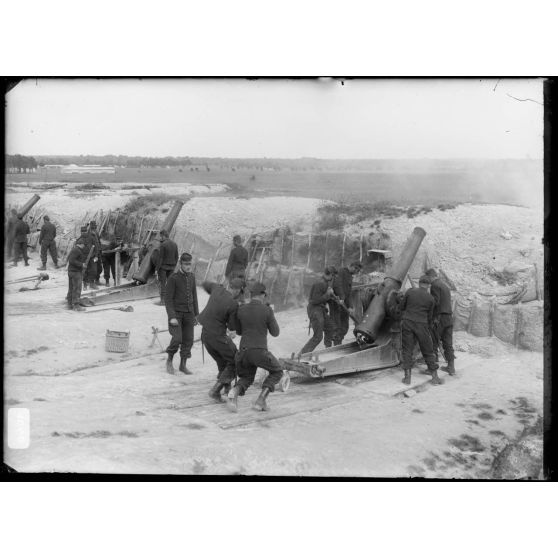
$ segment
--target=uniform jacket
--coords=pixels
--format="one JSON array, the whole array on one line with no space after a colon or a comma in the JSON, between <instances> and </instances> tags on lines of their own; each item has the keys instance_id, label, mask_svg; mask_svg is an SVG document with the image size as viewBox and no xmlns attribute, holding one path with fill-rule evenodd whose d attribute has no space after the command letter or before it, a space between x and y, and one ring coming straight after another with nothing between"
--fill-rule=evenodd
<instances>
[{"instance_id":1,"label":"uniform jacket","mask_svg":"<svg viewBox=\"0 0 558 558\"><path fill-rule=\"evenodd\" d=\"M244 247L240 246L235 246L230 253L225 272L225 276L229 276L233 271L244 271L248 264L248 252Z\"/></svg>"},{"instance_id":2,"label":"uniform jacket","mask_svg":"<svg viewBox=\"0 0 558 558\"><path fill-rule=\"evenodd\" d=\"M237 325L236 330L238 334L242 336L239 347L241 350L254 348L267 349L267 333L269 332L273 337L277 337L280 333L280 329L273 312L272 308L268 305L257 300L252 300L248 303L238 308L237 315Z\"/></svg>"},{"instance_id":3,"label":"uniform jacket","mask_svg":"<svg viewBox=\"0 0 558 558\"><path fill-rule=\"evenodd\" d=\"M169 319L176 318L176 312L192 312L196 317L199 313L195 278L194 274L190 272L184 273L181 271L177 271L170 276L167 282L165 300L166 308Z\"/></svg>"},{"instance_id":4,"label":"uniform jacket","mask_svg":"<svg viewBox=\"0 0 558 558\"><path fill-rule=\"evenodd\" d=\"M78 246L74 246L71 251L68 258L68 272L72 272L83 271L83 265L88 255L85 253L85 249L81 250Z\"/></svg>"},{"instance_id":5,"label":"uniform jacket","mask_svg":"<svg viewBox=\"0 0 558 558\"><path fill-rule=\"evenodd\" d=\"M89 247L94 246L95 248L92 254L92 258L94 257L98 257L101 255L101 251L102 249L100 239L98 233L90 230L89 234L90 238L90 242Z\"/></svg>"},{"instance_id":6,"label":"uniform jacket","mask_svg":"<svg viewBox=\"0 0 558 558\"><path fill-rule=\"evenodd\" d=\"M401 307L403 311L402 318L408 320L420 323L430 324L432 321L435 302L434 298L426 290L418 287L408 289L405 293Z\"/></svg>"},{"instance_id":7,"label":"uniform jacket","mask_svg":"<svg viewBox=\"0 0 558 558\"><path fill-rule=\"evenodd\" d=\"M15 235L15 242L27 242L27 235L30 231L29 226L26 222L19 218L15 225L14 233Z\"/></svg>"},{"instance_id":8,"label":"uniform jacket","mask_svg":"<svg viewBox=\"0 0 558 558\"><path fill-rule=\"evenodd\" d=\"M325 303L330 299L330 295L325 293L330 285L329 282L325 281L324 279L320 279L311 286L309 297L309 306L324 306L325 308Z\"/></svg>"},{"instance_id":9,"label":"uniform jacket","mask_svg":"<svg viewBox=\"0 0 558 558\"><path fill-rule=\"evenodd\" d=\"M440 278L436 278L431 284L431 294L435 301L434 315L436 316L440 314L451 314L452 312L451 293L449 288Z\"/></svg>"},{"instance_id":10,"label":"uniform jacket","mask_svg":"<svg viewBox=\"0 0 558 558\"><path fill-rule=\"evenodd\" d=\"M161 243L158 250L158 256L156 268L157 270L161 268L164 269L171 270L175 268L178 261L178 248L176 243L169 239L167 239Z\"/></svg>"},{"instance_id":11,"label":"uniform jacket","mask_svg":"<svg viewBox=\"0 0 558 558\"><path fill-rule=\"evenodd\" d=\"M343 267L338 273L333 282L333 288L334 292L345 304L349 309L352 305L351 300L351 292L353 280L353 276L352 275L347 267Z\"/></svg>"},{"instance_id":12,"label":"uniform jacket","mask_svg":"<svg viewBox=\"0 0 558 558\"><path fill-rule=\"evenodd\" d=\"M45 222L41 228L39 239L39 243L42 243L42 241L47 241L49 242L55 239L56 235L56 226L49 222Z\"/></svg>"},{"instance_id":13,"label":"uniform jacket","mask_svg":"<svg viewBox=\"0 0 558 558\"><path fill-rule=\"evenodd\" d=\"M83 243L85 246L84 250L86 253L86 257L91 247L92 241L91 237L89 233L81 233L81 235L76 241L76 243L79 242Z\"/></svg>"},{"instance_id":14,"label":"uniform jacket","mask_svg":"<svg viewBox=\"0 0 558 558\"><path fill-rule=\"evenodd\" d=\"M200 314L198 320L203 327L204 331L212 335L221 336L225 335L227 329L232 330L236 330L236 325L238 304L234 299L231 293L225 289L222 285L211 282L204 282L202 286L210 295L209 299L204 309Z\"/></svg>"}]
</instances>

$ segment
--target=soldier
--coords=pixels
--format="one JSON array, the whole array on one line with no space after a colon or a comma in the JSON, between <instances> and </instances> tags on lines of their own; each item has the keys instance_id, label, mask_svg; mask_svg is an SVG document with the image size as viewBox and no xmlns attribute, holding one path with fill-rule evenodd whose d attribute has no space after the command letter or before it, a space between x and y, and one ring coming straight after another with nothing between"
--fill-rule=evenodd
<instances>
[{"instance_id":1,"label":"soldier","mask_svg":"<svg viewBox=\"0 0 558 558\"><path fill-rule=\"evenodd\" d=\"M68 260L68 269L69 287L66 299L68 303L68 308L77 311L83 311L84 309L80 304L82 281L83 274L86 269L85 261L87 257L87 253L85 251L85 242L80 238L76 242L69 255Z\"/></svg>"},{"instance_id":2,"label":"soldier","mask_svg":"<svg viewBox=\"0 0 558 558\"><path fill-rule=\"evenodd\" d=\"M239 278L233 278L227 288L212 282L204 282L202 286L210 296L205 308L200 314L198 320L202 327L201 340L211 357L216 361L218 369L217 381L210 391L209 396L221 403L221 389L227 394L230 390L232 381L236 378L235 356L237 352L236 346L232 340L237 326L236 317L238 306L237 300L244 287L244 281ZM227 336L227 329L231 332Z\"/></svg>"},{"instance_id":3,"label":"soldier","mask_svg":"<svg viewBox=\"0 0 558 558\"><path fill-rule=\"evenodd\" d=\"M331 299L334 294L332 283L336 271L333 265L325 268L322 278L313 284L310 291L307 313L310 320L310 326L313 331L313 336L304 346L298 354L299 355L313 351L320 343L323 339L326 347L330 347L333 342L333 336L334 326L332 321L328 314L326 304Z\"/></svg>"},{"instance_id":4,"label":"soldier","mask_svg":"<svg viewBox=\"0 0 558 558\"><path fill-rule=\"evenodd\" d=\"M89 253L92 244L92 240L90 234L89 234L87 225L83 225L85 226L81 226L80 233L80 237L78 237L74 246L79 242L84 245L85 256L84 261ZM88 290L88 282L87 269L82 277L83 285L83 290Z\"/></svg>"},{"instance_id":5,"label":"soldier","mask_svg":"<svg viewBox=\"0 0 558 558\"><path fill-rule=\"evenodd\" d=\"M166 286L168 278L175 270L178 259L178 248L176 243L169 238L169 233L164 229L160 231L160 238L161 242L158 251L158 256L155 261L155 265L159 282L160 292L160 304L165 305L165 298Z\"/></svg>"},{"instance_id":6,"label":"soldier","mask_svg":"<svg viewBox=\"0 0 558 558\"><path fill-rule=\"evenodd\" d=\"M246 270L248 263L248 252L242 245L242 238L238 235L233 236L233 244L234 246L230 253L228 261L226 266L225 273L226 278L230 281L234 278L245 278L246 274Z\"/></svg>"},{"instance_id":7,"label":"soldier","mask_svg":"<svg viewBox=\"0 0 558 558\"><path fill-rule=\"evenodd\" d=\"M259 282L255 282L250 289L251 299L249 303L239 307L237 314L237 333L242 336L238 352L236 356L236 369L238 377L237 384L228 392L227 406L233 413L238 411L238 396L243 396L248 388L253 384L258 366L269 372L262 385L262 391L252 407L257 411L268 411L266 400L269 393L273 392L276 384L280 381L283 374L283 370L279 362L267 348L267 332L276 338L279 334L280 330L271 307L265 302L266 294L266 286Z\"/></svg>"},{"instance_id":8,"label":"soldier","mask_svg":"<svg viewBox=\"0 0 558 558\"><path fill-rule=\"evenodd\" d=\"M409 288L405 293L401 306L402 312L402 366L404 370L403 384L411 384L412 356L416 339L424 359L432 376L432 384L437 385L443 383L437 374L438 365L435 359L430 331L435 303L434 298L429 294L430 278L424 274L419 280L419 288Z\"/></svg>"},{"instance_id":9,"label":"soldier","mask_svg":"<svg viewBox=\"0 0 558 558\"><path fill-rule=\"evenodd\" d=\"M16 209L11 208L11 214L8 220L7 227L6 235L7 243L7 255L9 259L13 257L15 234L15 227L18 220L18 217Z\"/></svg>"},{"instance_id":10,"label":"soldier","mask_svg":"<svg viewBox=\"0 0 558 558\"><path fill-rule=\"evenodd\" d=\"M41 256L42 266L36 269L41 270L46 270L47 254L49 251L56 269L58 269L58 260L57 249L55 240L56 234L56 226L50 222L49 216L45 215L44 218L44 223L40 230L39 243L41 247Z\"/></svg>"},{"instance_id":11,"label":"soldier","mask_svg":"<svg viewBox=\"0 0 558 558\"><path fill-rule=\"evenodd\" d=\"M184 252L180 257L180 265L179 270L171 275L167 281L165 298L166 308L169 320L169 331L173 337L166 351L168 355L166 365L167 373L174 374L173 358L180 347L180 360L179 371L188 374L194 373L186 367L187 358L191 358L191 349L193 345L194 327L197 323L198 312L198 304L195 277L191 271L192 257L189 253Z\"/></svg>"},{"instance_id":12,"label":"soldier","mask_svg":"<svg viewBox=\"0 0 558 558\"><path fill-rule=\"evenodd\" d=\"M27 252L27 235L30 232L29 225L23 221L23 216L18 213L14 229L14 259L11 267L16 267L21 253L25 263L25 266L29 266L28 260L29 260Z\"/></svg>"},{"instance_id":13,"label":"soldier","mask_svg":"<svg viewBox=\"0 0 558 558\"><path fill-rule=\"evenodd\" d=\"M438 273L434 269L430 269L425 273L431 280L431 287L430 292L434 299L435 303L433 318L432 337L436 360L438 360L438 349L441 340L445 360L447 361L447 367L441 368L447 371L449 375L455 375L455 371L454 362L455 358L453 346L453 323L451 293L449 287L438 277Z\"/></svg>"},{"instance_id":14,"label":"soldier","mask_svg":"<svg viewBox=\"0 0 558 558\"><path fill-rule=\"evenodd\" d=\"M97 290L100 283L99 279L102 271L101 253L102 249L97 229L96 221L91 221L89 224L89 233L91 240L91 245L95 247L90 259L87 272L88 280L91 289Z\"/></svg>"},{"instance_id":15,"label":"soldier","mask_svg":"<svg viewBox=\"0 0 558 558\"><path fill-rule=\"evenodd\" d=\"M334 300L329 303L330 316L334 327L333 336L333 344L337 345L341 344L349 329L349 317L352 313L353 307L351 298L352 280L354 275L360 272L362 265L355 261L348 266L341 269L333 281L333 291L337 298L344 304L345 308Z\"/></svg>"},{"instance_id":16,"label":"soldier","mask_svg":"<svg viewBox=\"0 0 558 558\"><path fill-rule=\"evenodd\" d=\"M115 286L116 284L115 261L115 251L122 247L122 238L111 235L108 245L102 250L101 255L103 270L103 275L107 288L110 284L110 279L111 273L113 280Z\"/></svg>"}]
</instances>

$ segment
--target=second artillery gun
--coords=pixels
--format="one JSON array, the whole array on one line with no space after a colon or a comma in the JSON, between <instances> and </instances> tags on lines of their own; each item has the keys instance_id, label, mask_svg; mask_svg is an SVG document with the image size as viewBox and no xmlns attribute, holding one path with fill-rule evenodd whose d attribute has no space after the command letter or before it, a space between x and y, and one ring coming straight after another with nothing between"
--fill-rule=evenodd
<instances>
[{"instance_id":1,"label":"second artillery gun","mask_svg":"<svg viewBox=\"0 0 558 558\"><path fill-rule=\"evenodd\" d=\"M394 338L398 333L390 331L396 319L388 305L388 300L394 291L399 292L407 275L426 233L422 228L416 227L407 241L398 260L380 285L364 313L362 320L354 329L355 341L320 350L302 354L297 358L280 359L284 370L298 372L310 377L315 378L375 370L397 366L400 361L399 345Z\"/></svg>"}]
</instances>

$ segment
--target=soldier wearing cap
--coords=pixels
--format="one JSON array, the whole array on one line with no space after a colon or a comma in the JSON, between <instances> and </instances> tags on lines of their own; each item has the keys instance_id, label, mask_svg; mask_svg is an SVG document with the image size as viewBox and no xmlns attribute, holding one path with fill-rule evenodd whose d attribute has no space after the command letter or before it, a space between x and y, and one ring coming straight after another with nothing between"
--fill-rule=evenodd
<instances>
[{"instance_id":1,"label":"soldier wearing cap","mask_svg":"<svg viewBox=\"0 0 558 558\"><path fill-rule=\"evenodd\" d=\"M106 286L110 286L110 281L111 273L115 286L116 284L115 261L115 251L122 248L122 239L117 236L111 235L108 245L105 244L105 249L101 253L101 257L103 269L103 275Z\"/></svg>"},{"instance_id":2,"label":"soldier wearing cap","mask_svg":"<svg viewBox=\"0 0 558 558\"><path fill-rule=\"evenodd\" d=\"M27 252L27 236L30 231L29 226L23 219L23 215L19 214L17 216L17 220L14 227L14 259L11 267L16 267L21 253L21 255L25 263L25 266L29 266L28 260L29 260Z\"/></svg>"},{"instance_id":3,"label":"soldier wearing cap","mask_svg":"<svg viewBox=\"0 0 558 558\"><path fill-rule=\"evenodd\" d=\"M78 238L68 257L68 274L69 284L68 293L66 298L69 308L78 311L84 311L80 304L80 300L81 294L83 273L86 267L85 262L87 255L85 248L85 242L82 238Z\"/></svg>"},{"instance_id":4,"label":"soldier wearing cap","mask_svg":"<svg viewBox=\"0 0 558 558\"><path fill-rule=\"evenodd\" d=\"M46 271L47 255L49 251L56 269L58 266L58 260L57 249L55 240L56 234L56 226L50 222L49 216L45 215L43 225L42 225L39 237L39 243L41 247L40 258L41 256L42 266L36 269Z\"/></svg>"},{"instance_id":5,"label":"soldier wearing cap","mask_svg":"<svg viewBox=\"0 0 558 558\"><path fill-rule=\"evenodd\" d=\"M430 329L432 323L435 301L433 297L429 294L430 280L428 276L424 275L419 279L419 287L411 288L406 291L401 304L402 316L401 330L402 340L402 365L404 372L403 384L411 384L412 355L416 340L419 344L420 350L432 376L432 383L436 385L443 383L437 374L438 365L435 359Z\"/></svg>"},{"instance_id":6,"label":"soldier wearing cap","mask_svg":"<svg viewBox=\"0 0 558 558\"><path fill-rule=\"evenodd\" d=\"M75 246L79 243L83 244L84 248L85 255L84 262L89 254L92 243L92 239L88 231L88 227L89 226L85 225L81 227L80 232L80 236L76 241L74 245ZM83 274L83 289L87 291L88 285L88 273L86 268Z\"/></svg>"},{"instance_id":7,"label":"soldier wearing cap","mask_svg":"<svg viewBox=\"0 0 558 558\"><path fill-rule=\"evenodd\" d=\"M226 288L219 284L207 281L202 284L203 288L210 296L205 308L200 314L198 320L202 327L201 340L207 351L217 364L218 372L217 381L210 391L208 396L221 403L221 390L226 394L230 391L232 381L236 378L235 358L237 351L236 344L232 341L236 328L236 316L238 308L237 300L244 288L244 281L239 278L233 278Z\"/></svg>"},{"instance_id":8,"label":"soldier wearing cap","mask_svg":"<svg viewBox=\"0 0 558 558\"><path fill-rule=\"evenodd\" d=\"M102 249L97 227L96 221L92 220L89 224L89 232L91 239L91 244L95 247L89 262L88 271L88 279L91 284L91 288L97 289L97 285L100 285L100 276L102 272L102 266L101 255Z\"/></svg>"},{"instance_id":9,"label":"soldier wearing cap","mask_svg":"<svg viewBox=\"0 0 558 558\"><path fill-rule=\"evenodd\" d=\"M10 216L8 220L6 233L6 237L7 245L6 244L8 258L12 258L14 249L15 231L15 226L18 220L18 215L16 209L12 208Z\"/></svg>"},{"instance_id":10,"label":"soldier wearing cap","mask_svg":"<svg viewBox=\"0 0 558 558\"><path fill-rule=\"evenodd\" d=\"M348 267L342 267L332 282L333 291L338 300L344 304L341 305L335 301L329 302L329 308L331 320L334 326L333 337L333 344L337 345L341 344L349 329L349 317L352 313L353 307L351 295L353 276L359 272L362 268L361 262L356 261L351 263Z\"/></svg>"},{"instance_id":11,"label":"soldier wearing cap","mask_svg":"<svg viewBox=\"0 0 558 558\"><path fill-rule=\"evenodd\" d=\"M236 277L245 278L247 265L248 265L248 252L242 245L242 238L238 235L233 236L233 247L230 253L225 272L225 276L229 281Z\"/></svg>"},{"instance_id":12,"label":"soldier wearing cap","mask_svg":"<svg viewBox=\"0 0 558 558\"><path fill-rule=\"evenodd\" d=\"M313 284L310 289L309 302L307 306L307 312L313 332L313 336L304 346L298 354L311 352L320 344L323 338L326 347L332 346L333 341L334 325L328 313L327 304L332 298L334 294L332 283L337 271L332 265L325 268L322 278Z\"/></svg>"},{"instance_id":13,"label":"soldier wearing cap","mask_svg":"<svg viewBox=\"0 0 558 558\"><path fill-rule=\"evenodd\" d=\"M450 288L446 284L438 275L435 269L431 268L425 273L431 280L430 292L435 301L434 314L433 312L432 337L436 360L438 360L438 349L441 341L444 354L447 364L447 368L441 368L447 371L449 375L455 375L455 371L454 362L455 358L453 346L453 326L452 305Z\"/></svg>"},{"instance_id":14,"label":"soldier wearing cap","mask_svg":"<svg viewBox=\"0 0 558 558\"><path fill-rule=\"evenodd\" d=\"M166 350L167 354L166 370L169 374L174 374L173 357L180 348L180 360L179 371L189 375L193 373L186 366L187 359L191 357L191 349L193 345L194 333L194 327L197 323L197 318L199 313L195 277L191 271L192 259L191 254L184 252L181 256L179 269L168 278L165 299L166 309L169 320L169 332L173 335L170 343Z\"/></svg>"},{"instance_id":15,"label":"soldier wearing cap","mask_svg":"<svg viewBox=\"0 0 558 558\"><path fill-rule=\"evenodd\" d=\"M160 245L154 263L159 281L160 295L160 304L163 305L165 298L166 286L168 278L174 271L178 260L178 248L176 243L169 238L169 233L164 229L160 231Z\"/></svg>"},{"instance_id":16,"label":"soldier wearing cap","mask_svg":"<svg viewBox=\"0 0 558 558\"><path fill-rule=\"evenodd\" d=\"M266 302L266 285L256 281L250 288L251 298L250 302L240 307L237 312L237 323L236 332L242 336L238 352L236 356L236 369L238 380L236 384L228 393L227 406L233 413L238 410L238 396L243 396L248 388L253 384L258 366L269 372L263 383L261 393L253 405L254 410L264 411L268 410L266 399L269 394L274 391L276 384L280 381L283 374L283 370L279 362L267 347L267 336L268 332L275 337L279 335L280 329L275 318L273 310Z\"/></svg>"}]
</instances>

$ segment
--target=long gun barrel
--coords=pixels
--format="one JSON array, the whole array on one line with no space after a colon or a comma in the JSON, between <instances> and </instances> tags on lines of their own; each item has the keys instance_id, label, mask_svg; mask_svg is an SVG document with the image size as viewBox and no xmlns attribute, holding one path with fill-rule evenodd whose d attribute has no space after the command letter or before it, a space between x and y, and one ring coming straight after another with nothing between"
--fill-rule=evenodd
<instances>
[{"instance_id":1,"label":"long gun barrel","mask_svg":"<svg viewBox=\"0 0 558 558\"><path fill-rule=\"evenodd\" d=\"M32 198L18 211L18 215L23 218L38 201L39 201L40 197L40 196L36 194L32 196Z\"/></svg>"},{"instance_id":2,"label":"long gun barrel","mask_svg":"<svg viewBox=\"0 0 558 558\"><path fill-rule=\"evenodd\" d=\"M147 253L146 253L138 270L132 277L132 279L143 284L147 283L147 281L152 272L153 265L151 261L151 257L154 250L158 248L160 244L160 240L156 238L150 241ZM169 212L160 230L164 230L168 233L170 233L185 202L180 201L176 201Z\"/></svg>"},{"instance_id":3,"label":"long gun barrel","mask_svg":"<svg viewBox=\"0 0 558 558\"><path fill-rule=\"evenodd\" d=\"M379 330L385 318L386 312L386 302L390 293L394 290L400 289L422 242L427 233L421 227L415 227L411 235L407 241L397 262L392 269L390 276L386 277L378 289L378 293L372 300L365 312L362 321L354 330L355 335L359 341L367 343L373 343L378 336Z\"/></svg>"}]
</instances>

